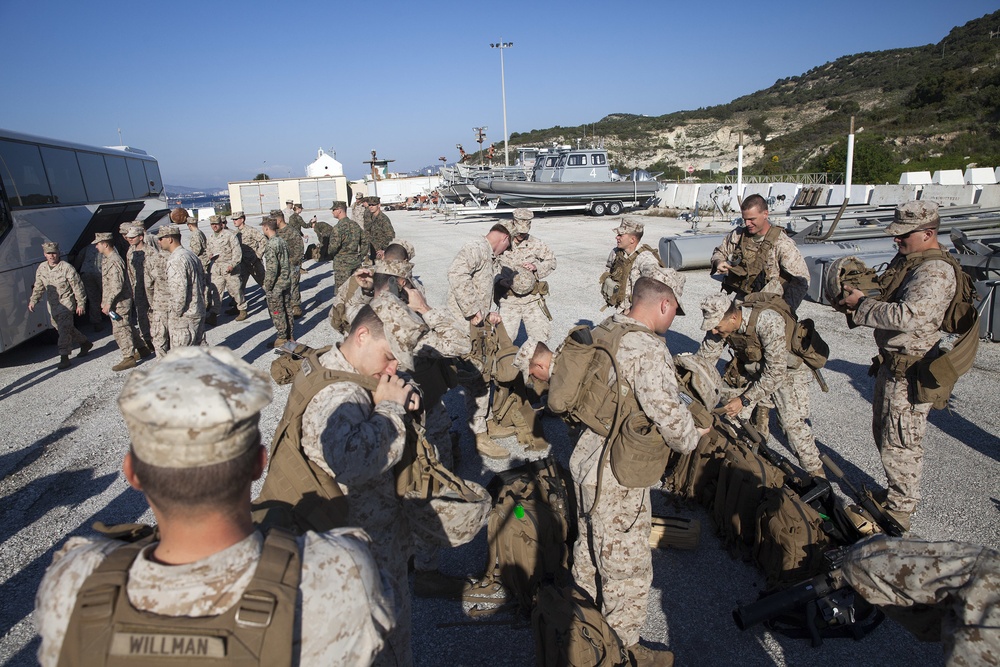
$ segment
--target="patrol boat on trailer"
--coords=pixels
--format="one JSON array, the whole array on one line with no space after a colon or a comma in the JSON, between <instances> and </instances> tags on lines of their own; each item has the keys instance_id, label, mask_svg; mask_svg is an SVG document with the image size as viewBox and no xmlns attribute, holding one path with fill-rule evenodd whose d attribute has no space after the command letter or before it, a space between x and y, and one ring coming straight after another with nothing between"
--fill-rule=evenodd
<instances>
[{"instance_id":1,"label":"patrol boat on trailer","mask_svg":"<svg viewBox=\"0 0 1000 667\"><path fill-rule=\"evenodd\" d=\"M660 186L656 180L616 179L609 169L606 149L601 148L566 148L550 153L539 153L529 181L507 180L491 176L475 179L475 187L488 197L495 195L501 203L516 207L537 207L583 205L594 215L616 215L626 208L639 205L655 194Z\"/></svg>"}]
</instances>

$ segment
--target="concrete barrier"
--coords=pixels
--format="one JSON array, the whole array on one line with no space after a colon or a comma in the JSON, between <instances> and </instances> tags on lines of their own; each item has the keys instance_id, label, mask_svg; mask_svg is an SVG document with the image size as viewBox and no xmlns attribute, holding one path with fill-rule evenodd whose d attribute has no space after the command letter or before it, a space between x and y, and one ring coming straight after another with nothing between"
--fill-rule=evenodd
<instances>
[{"instance_id":1,"label":"concrete barrier","mask_svg":"<svg viewBox=\"0 0 1000 667\"><path fill-rule=\"evenodd\" d=\"M894 206L917 199L917 185L878 185L874 186L869 202L870 206Z\"/></svg>"},{"instance_id":2,"label":"concrete barrier","mask_svg":"<svg viewBox=\"0 0 1000 667\"><path fill-rule=\"evenodd\" d=\"M934 182L929 171L917 171L915 172L905 172L900 175L899 185L926 185Z\"/></svg>"},{"instance_id":3,"label":"concrete barrier","mask_svg":"<svg viewBox=\"0 0 1000 667\"><path fill-rule=\"evenodd\" d=\"M673 183L665 184L657 191L656 196L659 201L658 207L663 208L673 208L677 188L677 184Z\"/></svg>"},{"instance_id":4,"label":"concrete barrier","mask_svg":"<svg viewBox=\"0 0 1000 667\"><path fill-rule=\"evenodd\" d=\"M678 183L675 195L673 208L694 209L697 200L699 185L695 183Z\"/></svg>"},{"instance_id":5,"label":"concrete barrier","mask_svg":"<svg viewBox=\"0 0 1000 667\"><path fill-rule=\"evenodd\" d=\"M995 184L991 185L984 185L979 193L978 204L981 208L996 208L1000 207L1000 184Z\"/></svg>"},{"instance_id":6,"label":"concrete barrier","mask_svg":"<svg viewBox=\"0 0 1000 667\"><path fill-rule=\"evenodd\" d=\"M872 190L874 186L861 184L852 184L850 195L850 205L868 204ZM840 206L844 200L846 189L846 185L833 185L829 187L827 206Z\"/></svg>"},{"instance_id":7,"label":"concrete barrier","mask_svg":"<svg viewBox=\"0 0 1000 667\"><path fill-rule=\"evenodd\" d=\"M921 200L937 202L940 206L965 206L973 204L976 191L976 186L968 185L952 185L932 184L924 186L920 198Z\"/></svg>"},{"instance_id":8,"label":"concrete barrier","mask_svg":"<svg viewBox=\"0 0 1000 667\"><path fill-rule=\"evenodd\" d=\"M955 169L953 170L942 170L934 172L932 179L932 184L941 185L964 185L966 181L961 170Z\"/></svg>"},{"instance_id":9,"label":"concrete barrier","mask_svg":"<svg viewBox=\"0 0 1000 667\"><path fill-rule=\"evenodd\" d=\"M771 183L770 196L775 198L776 201L771 211L785 213L791 206L801 185L796 183Z\"/></svg>"},{"instance_id":10,"label":"concrete barrier","mask_svg":"<svg viewBox=\"0 0 1000 667\"><path fill-rule=\"evenodd\" d=\"M703 215L721 215L716 207L716 200L727 215L738 215L740 208L736 195L737 188L735 184L707 183L701 185L698 191L696 203ZM728 192L724 189L728 187Z\"/></svg>"},{"instance_id":11,"label":"concrete barrier","mask_svg":"<svg viewBox=\"0 0 1000 667\"><path fill-rule=\"evenodd\" d=\"M964 180L966 184L975 185L997 184L997 176L992 168L984 167L967 168L964 174Z\"/></svg>"}]
</instances>

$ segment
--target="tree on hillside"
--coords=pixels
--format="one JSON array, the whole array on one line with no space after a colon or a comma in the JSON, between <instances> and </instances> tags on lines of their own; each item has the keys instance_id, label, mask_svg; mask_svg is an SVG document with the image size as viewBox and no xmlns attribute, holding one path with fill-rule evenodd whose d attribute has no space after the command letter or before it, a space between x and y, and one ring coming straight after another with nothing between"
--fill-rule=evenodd
<instances>
[{"instance_id":1,"label":"tree on hillside","mask_svg":"<svg viewBox=\"0 0 1000 667\"><path fill-rule=\"evenodd\" d=\"M860 140L856 142L854 152L854 160L853 179L854 183L877 184L886 183L892 179L896 162L892 153L880 140L873 137ZM838 141L825 155L820 156L818 162L819 170L831 173L846 173L847 151L847 139Z\"/></svg>"},{"instance_id":2,"label":"tree on hillside","mask_svg":"<svg viewBox=\"0 0 1000 667\"><path fill-rule=\"evenodd\" d=\"M254 177L253 181L263 181L270 180L270 176L265 173L259 173Z\"/></svg>"}]
</instances>

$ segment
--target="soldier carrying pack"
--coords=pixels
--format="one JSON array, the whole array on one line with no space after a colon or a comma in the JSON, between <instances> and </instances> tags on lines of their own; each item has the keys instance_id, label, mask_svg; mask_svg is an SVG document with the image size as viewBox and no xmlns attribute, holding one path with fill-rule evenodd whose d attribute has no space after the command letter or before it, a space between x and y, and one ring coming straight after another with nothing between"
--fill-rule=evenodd
<instances>
[{"instance_id":1,"label":"soldier carrying pack","mask_svg":"<svg viewBox=\"0 0 1000 667\"><path fill-rule=\"evenodd\" d=\"M617 248L612 252L613 258L610 264L610 269L602 274L600 278L601 288L601 293L606 302L606 307L619 308L626 298L626 290L629 278L633 265L642 252L651 252L662 267L663 264L658 252L647 244L641 244L630 257L622 250Z\"/></svg>"}]
</instances>

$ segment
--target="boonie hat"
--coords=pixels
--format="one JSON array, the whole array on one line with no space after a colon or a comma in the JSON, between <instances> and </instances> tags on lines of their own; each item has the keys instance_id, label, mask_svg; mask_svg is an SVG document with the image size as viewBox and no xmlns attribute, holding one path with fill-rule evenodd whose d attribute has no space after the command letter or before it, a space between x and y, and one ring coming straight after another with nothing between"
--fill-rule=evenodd
<instances>
[{"instance_id":1,"label":"boonie hat","mask_svg":"<svg viewBox=\"0 0 1000 667\"><path fill-rule=\"evenodd\" d=\"M98 243L103 241L106 242L113 243L114 237L113 233L107 232L101 232L95 234L95 240L91 243L95 245Z\"/></svg>"},{"instance_id":2,"label":"boonie hat","mask_svg":"<svg viewBox=\"0 0 1000 667\"><path fill-rule=\"evenodd\" d=\"M732 301L729 295L721 293L707 297L701 304L701 308L703 315L703 320L701 328L704 331L709 331L715 328L719 325L731 306Z\"/></svg>"},{"instance_id":3,"label":"boonie hat","mask_svg":"<svg viewBox=\"0 0 1000 667\"><path fill-rule=\"evenodd\" d=\"M157 229L156 235L158 239L173 236L180 237L180 231L177 225L170 224L162 225Z\"/></svg>"},{"instance_id":4,"label":"boonie hat","mask_svg":"<svg viewBox=\"0 0 1000 667\"><path fill-rule=\"evenodd\" d=\"M58 243L52 242L43 242L42 245L43 253L59 253L60 251Z\"/></svg>"},{"instance_id":5,"label":"boonie hat","mask_svg":"<svg viewBox=\"0 0 1000 667\"><path fill-rule=\"evenodd\" d=\"M935 201L911 201L896 207L894 214L893 221L884 231L889 236L900 236L914 231L928 229L937 229L940 223L939 206Z\"/></svg>"},{"instance_id":6,"label":"boonie hat","mask_svg":"<svg viewBox=\"0 0 1000 667\"><path fill-rule=\"evenodd\" d=\"M677 301L677 314L684 316L685 314L681 301L686 280L686 277L674 269L670 268L664 268L657 265L644 267L640 272L640 277L647 277L658 281L668 286L673 291Z\"/></svg>"},{"instance_id":7,"label":"boonie hat","mask_svg":"<svg viewBox=\"0 0 1000 667\"><path fill-rule=\"evenodd\" d=\"M619 226L613 230L616 234L627 234L625 233L636 235L644 233L644 224L623 219L621 221Z\"/></svg>"},{"instance_id":8,"label":"boonie hat","mask_svg":"<svg viewBox=\"0 0 1000 667\"><path fill-rule=\"evenodd\" d=\"M185 346L170 351L163 359L149 369L139 368L129 376L117 401L128 429L135 455L144 463L164 468L194 468L226 462L241 455L260 442L259 412L272 401L271 383L268 375L245 362L228 349L220 347Z\"/></svg>"}]
</instances>

